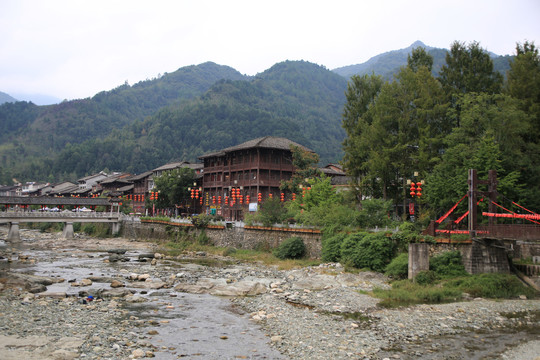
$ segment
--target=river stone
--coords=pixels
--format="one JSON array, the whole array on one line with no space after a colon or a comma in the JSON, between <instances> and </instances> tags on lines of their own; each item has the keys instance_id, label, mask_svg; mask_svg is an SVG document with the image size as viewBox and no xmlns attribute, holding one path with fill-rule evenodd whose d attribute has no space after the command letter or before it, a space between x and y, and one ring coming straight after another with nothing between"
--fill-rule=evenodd
<instances>
[{"instance_id":1,"label":"river stone","mask_svg":"<svg viewBox=\"0 0 540 360\"><path fill-rule=\"evenodd\" d=\"M207 293L208 294L222 296L251 296L261 294L267 292L267 286L259 282L251 281L240 281L232 284L228 284L226 279L201 279L195 284L186 284L182 283L177 285L174 289L180 291L197 294Z\"/></svg>"},{"instance_id":2,"label":"river stone","mask_svg":"<svg viewBox=\"0 0 540 360\"><path fill-rule=\"evenodd\" d=\"M137 276L137 280L140 281L145 281L150 278L150 274L146 274L148 273L144 274L141 274Z\"/></svg>"},{"instance_id":3,"label":"river stone","mask_svg":"<svg viewBox=\"0 0 540 360\"><path fill-rule=\"evenodd\" d=\"M106 251L109 252L107 253L122 255L126 253L127 249L111 249Z\"/></svg>"},{"instance_id":4,"label":"river stone","mask_svg":"<svg viewBox=\"0 0 540 360\"><path fill-rule=\"evenodd\" d=\"M112 289L113 288L117 288L126 286L121 282L117 280L113 280L110 285Z\"/></svg>"},{"instance_id":5,"label":"river stone","mask_svg":"<svg viewBox=\"0 0 540 360\"><path fill-rule=\"evenodd\" d=\"M326 275L311 275L313 276L305 277L295 282L294 281L292 288L295 289L321 290L332 287L342 286L336 281L336 276Z\"/></svg>"},{"instance_id":6,"label":"river stone","mask_svg":"<svg viewBox=\"0 0 540 360\"><path fill-rule=\"evenodd\" d=\"M131 285L130 286L135 288L142 289L159 289L163 288L166 284L166 283L159 279L154 280L150 279L148 279L143 282L138 282Z\"/></svg>"},{"instance_id":7,"label":"river stone","mask_svg":"<svg viewBox=\"0 0 540 360\"><path fill-rule=\"evenodd\" d=\"M132 294L133 293L129 290L124 288L114 288L112 289L101 289L96 292L96 296L97 295L104 298L117 297L124 297Z\"/></svg>"},{"instance_id":8,"label":"river stone","mask_svg":"<svg viewBox=\"0 0 540 360\"><path fill-rule=\"evenodd\" d=\"M134 358L141 358L145 357L146 353L141 349L137 349L132 352L133 359Z\"/></svg>"},{"instance_id":9,"label":"river stone","mask_svg":"<svg viewBox=\"0 0 540 360\"><path fill-rule=\"evenodd\" d=\"M92 285L92 281L89 279L82 279L80 283L80 286L88 286Z\"/></svg>"},{"instance_id":10,"label":"river stone","mask_svg":"<svg viewBox=\"0 0 540 360\"><path fill-rule=\"evenodd\" d=\"M146 261L146 259L153 259L154 257L154 253L147 253L145 254L140 254L138 257L139 261Z\"/></svg>"},{"instance_id":11,"label":"river stone","mask_svg":"<svg viewBox=\"0 0 540 360\"><path fill-rule=\"evenodd\" d=\"M128 257L121 255L117 254L113 254L109 256L109 262L128 262L130 259Z\"/></svg>"},{"instance_id":12,"label":"river stone","mask_svg":"<svg viewBox=\"0 0 540 360\"><path fill-rule=\"evenodd\" d=\"M39 293L45 292L47 289L48 288L44 285L40 284L34 284L34 285L30 287L29 292L34 294Z\"/></svg>"},{"instance_id":13,"label":"river stone","mask_svg":"<svg viewBox=\"0 0 540 360\"><path fill-rule=\"evenodd\" d=\"M253 296L265 293L267 292L267 288L265 285L258 282L250 281L242 281L225 286L221 285L217 286L209 290L211 295L226 296Z\"/></svg>"}]
</instances>

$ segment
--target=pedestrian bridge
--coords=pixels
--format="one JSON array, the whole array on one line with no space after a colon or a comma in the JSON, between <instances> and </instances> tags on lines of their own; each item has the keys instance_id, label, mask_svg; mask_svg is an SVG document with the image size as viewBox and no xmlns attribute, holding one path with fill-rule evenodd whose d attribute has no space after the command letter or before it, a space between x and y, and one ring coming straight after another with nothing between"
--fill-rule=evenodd
<instances>
[{"instance_id":1,"label":"pedestrian bridge","mask_svg":"<svg viewBox=\"0 0 540 360\"><path fill-rule=\"evenodd\" d=\"M0 212L0 224L8 224L9 229L7 241L15 242L20 241L19 226L20 223L42 222L60 222L64 223L64 229L62 237L68 239L74 238L73 222L86 223L112 223L112 234L119 233L121 221L123 220L123 214L116 212L77 212L65 211L59 212L9 211L7 212Z\"/></svg>"}]
</instances>

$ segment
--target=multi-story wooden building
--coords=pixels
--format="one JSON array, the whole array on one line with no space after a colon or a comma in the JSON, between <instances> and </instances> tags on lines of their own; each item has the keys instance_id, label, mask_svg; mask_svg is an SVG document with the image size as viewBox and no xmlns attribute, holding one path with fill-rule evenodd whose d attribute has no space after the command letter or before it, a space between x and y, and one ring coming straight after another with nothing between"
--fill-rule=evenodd
<instances>
[{"instance_id":1,"label":"multi-story wooden building","mask_svg":"<svg viewBox=\"0 0 540 360\"><path fill-rule=\"evenodd\" d=\"M267 136L251 140L241 144L198 157L204 162L203 182L203 209L223 216L227 219L238 220L243 219L244 213L248 210L254 211L259 203L259 198L263 201L271 196L276 197L281 197L280 185L282 180L289 180L294 172L294 167L292 161L291 145L297 146L308 151L312 151L303 146L285 138Z\"/></svg>"}]
</instances>

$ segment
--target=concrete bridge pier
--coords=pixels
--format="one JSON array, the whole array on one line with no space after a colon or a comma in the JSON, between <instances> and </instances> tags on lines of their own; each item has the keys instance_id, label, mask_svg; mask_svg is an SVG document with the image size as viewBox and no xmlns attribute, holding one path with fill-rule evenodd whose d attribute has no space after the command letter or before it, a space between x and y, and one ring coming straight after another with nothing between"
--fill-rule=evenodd
<instances>
[{"instance_id":1,"label":"concrete bridge pier","mask_svg":"<svg viewBox=\"0 0 540 360\"><path fill-rule=\"evenodd\" d=\"M119 222L113 222L112 225L112 234L115 235L119 233L120 231L121 223Z\"/></svg>"},{"instance_id":2,"label":"concrete bridge pier","mask_svg":"<svg viewBox=\"0 0 540 360\"><path fill-rule=\"evenodd\" d=\"M425 270L429 270L429 245L426 243L410 243L409 247L408 272L408 278L412 279L420 272Z\"/></svg>"},{"instance_id":3,"label":"concrete bridge pier","mask_svg":"<svg viewBox=\"0 0 540 360\"><path fill-rule=\"evenodd\" d=\"M21 241L20 237L19 228L19 223L17 222L11 222L9 223L8 224L8 234L7 241L10 242L19 242Z\"/></svg>"},{"instance_id":4,"label":"concrete bridge pier","mask_svg":"<svg viewBox=\"0 0 540 360\"><path fill-rule=\"evenodd\" d=\"M68 239L70 240L74 238L74 235L73 222L66 222L65 224L64 222L64 227L62 235L63 240L64 239Z\"/></svg>"}]
</instances>

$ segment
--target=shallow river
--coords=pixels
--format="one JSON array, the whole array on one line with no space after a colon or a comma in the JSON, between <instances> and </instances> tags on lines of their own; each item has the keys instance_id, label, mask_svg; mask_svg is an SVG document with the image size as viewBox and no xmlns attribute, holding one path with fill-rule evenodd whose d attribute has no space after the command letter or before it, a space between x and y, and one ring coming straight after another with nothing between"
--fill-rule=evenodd
<instances>
[{"instance_id":1,"label":"shallow river","mask_svg":"<svg viewBox=\"0 0 540 360\"><path fill-rule=\"evenodd\" d=\"M178 292L173 289L150 290L142 289L133 289L139 295L146 298L148 302L128 304L129 314L147 320L148 327L144 329L145 334L155 329L156 333L147 340L157 347L155 359L176 359L183 357L201 359L283 359L283 355L269 347L269 340L255 323L249 320L248 315L233 306L227 298ZM80 250L65 249L61 251L26 250L22 247L23 253L37 260L36 264L21 266L15 270L42 276L64 278L65 282L47 286L47 292L65 292L69 295L77 296L82 289L90 294L101 288L110 289L110 284L94 282L90 287L72 287L70 281L80 281L91 276L118 277L133 273L143 274L158 266L163 273L176 274L181 266L169 263L153 265L138 262L139 251L129 251L124 254L132 260L127 262L115 263L103 262L110 254L103 252L88 252L81 254ZM6 245L0 241L0 246Z\"/></svg>"}]
</instances>

